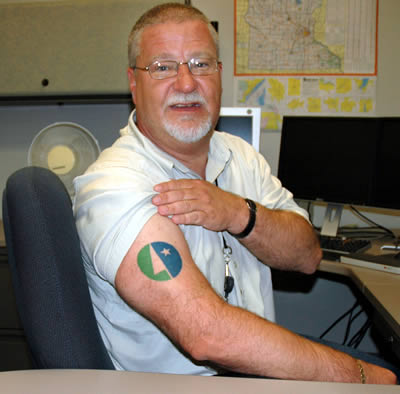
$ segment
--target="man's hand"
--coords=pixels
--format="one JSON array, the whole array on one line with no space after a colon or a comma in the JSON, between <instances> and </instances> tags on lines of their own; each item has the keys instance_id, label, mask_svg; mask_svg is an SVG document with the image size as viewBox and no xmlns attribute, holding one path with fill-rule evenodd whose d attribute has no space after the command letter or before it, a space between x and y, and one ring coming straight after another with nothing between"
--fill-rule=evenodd
<instances>
[{"instance_id":1,"label":"man's hand","mask_svg":"<svg viewBox=\"0 0 400 394\"><path fill-rule=\"evenodd\" d=\"M240 197L231 193L222 190L216 186L209 182L201 180L182 179L180 180L173 180L155 185L154 190L159 193L154 197L152 201L158 208L158 213L163 216L170 216L172 220L175 224L185 224L198 225L213 231L222 231L227 230L233 233L240 233L246 225L248 220L248 210L245 201ZM240 211L244 214L239 215Z\"/></svg>"},{"instance_id":2,"label":"man's hand","mask_svg":"<svg viewBox=\"0 0 400 394\"><path fill-rule=\"evenodd\" d=\"M387 369L371 364L364 362L362 362L363 367L365 372L366 380L366 384L393 384L393 385L397 383L397 378L395 374L391 371Z\"/></svg>"},{"instance_id":3,"label":"man's hand","mask_svg":"<svg viewBox=\"0 0 400 394\"><path fill-rule=\"evenodd\" d=\"M162 216L171 218L172 222L176 224L197 225L213 231L228 231L232 234L239 234L245 229L248 223L250 214L246 201L242 197L223 190L204 180L182 179L164 182L154 186L154 190L160 194L153 197L152 203L158 208L158 213ZM306 273L313 273L321 260L322 254L313 229L307 221L299 214L284 210L266 208L258 204L256 223L249 236L243 238L239 241L261 261L274 268L289 270L295 270Z\"/></svg>"}]
</instances>

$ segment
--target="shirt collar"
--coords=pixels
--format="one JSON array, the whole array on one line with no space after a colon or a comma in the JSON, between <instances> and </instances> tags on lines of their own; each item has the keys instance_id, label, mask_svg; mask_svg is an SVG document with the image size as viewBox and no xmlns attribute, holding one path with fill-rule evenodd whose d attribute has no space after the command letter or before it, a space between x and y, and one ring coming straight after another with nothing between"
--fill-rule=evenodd
<instances>
[{"instance_id":1,"label":"shirt collar","mask_svg":"<svg viewBox=\"0 0 400 394\"><path fill-rule=\"evenodd\" d=\"M206 171L206 177L208 181L214 183L217 178L229 165L232 159L232 152L222 135L219 131L215 131L210 141L210 147L208 157L208 161Z\"/></svg>"},{"instance_id":2,"label":"shirt collar","mask_svg":"<svg viewBox=\"0 0 400 394\"><path fill-rule=\"evenodd\" d=\"M160 159L160 164L168 169L176 168L179 171L187 175L191 178L198 177L198 175L172 156L157 147L154 143L141 133L136 124L136 110L133 110L129 118L128 126L120 131L120 136L131 136L135 138L145 152L155 153ZM216 178L221 174L228 165L231 160L232 152L219 132L214 132L214 133L210 141L210 145L206 170L206 179L210 182L214 183Z\"/></svg>"}]
</instances>

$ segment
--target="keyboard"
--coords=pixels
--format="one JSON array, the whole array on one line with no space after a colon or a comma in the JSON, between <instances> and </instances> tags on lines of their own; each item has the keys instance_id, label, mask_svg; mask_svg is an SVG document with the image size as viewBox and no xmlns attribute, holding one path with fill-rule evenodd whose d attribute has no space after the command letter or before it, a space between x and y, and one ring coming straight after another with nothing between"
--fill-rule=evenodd
<instances>
[{"instance_id":1,"label":"keyboard","mask_svg":"<svg viewBox=\"0 0 400 394\"><path fill-rule=\"evenodd\" d=\"M325 252L341 254L348 254L359 253L371 247L371 241L366 239L354 238L350 238L334 237L321 235L319 236L321 249Z\"/></svg>"}]
</instances>

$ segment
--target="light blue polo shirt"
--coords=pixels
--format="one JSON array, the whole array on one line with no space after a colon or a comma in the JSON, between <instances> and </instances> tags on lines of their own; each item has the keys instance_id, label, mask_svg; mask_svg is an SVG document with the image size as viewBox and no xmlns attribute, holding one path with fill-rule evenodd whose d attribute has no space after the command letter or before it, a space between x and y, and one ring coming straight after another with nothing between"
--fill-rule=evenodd
<instances>
[{"instance_id":1,"label":"light blue polo shirt","mask_svg":"<svg viewBox=\"0 0 400 394\"><path fill-rule=\"evenodd\" d=\"M103 151L98 159L84 174L74 180L75 189L74 212L81 243L83 258L95 311L101 334L116 368L123 370L201 375L216 374L210 368L196 365L178 350L168 338L152 323L137 313L120 298L114 287L115 275L126 253L145 224L157 211L151 200L155 193L153 189L154 185L172 179L198 179L199 176L172 157L161 150L139 132L134 122L134 113L132 113L127 126L121 130L121 137L109 148ZM278 179L273 176L267 161L248 144L238 137L225 133L215 132L211 140L205 180L214 183L218 177L218 187L253 200L271 209L284 209L294 211L307 218L307 213L294 202L291 193L282 187ZM235 280L235 287L229 301L271 321L275 319L270 269L259 261L233 237L225 232L224 236L232 251L232 261L230 271ZM223 296L225 265L222 249L223 243L221 233L210 231L198 226L180 225L195 262L216 292Z\"/></svg>"}]
</instances>

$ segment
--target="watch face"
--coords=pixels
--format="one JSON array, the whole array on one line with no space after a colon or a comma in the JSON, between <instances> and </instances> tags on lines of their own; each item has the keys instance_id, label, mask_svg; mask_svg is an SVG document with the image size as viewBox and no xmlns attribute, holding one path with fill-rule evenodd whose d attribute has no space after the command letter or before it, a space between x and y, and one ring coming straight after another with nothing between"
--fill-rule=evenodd
<instances>
[{"instance_id":1,"label":"watch face","mask_svg":"<svg viewBox=\"0 0 400 394\"><path fill-rule=\"evenodd\" d=\"M72 198L74 193L73 180L76 176L83 174L90 164L94 162L100 153L100 148L98 142L88 130L78 124L69 122L62 122L49 125L40 131L33 140L28 153L28 164L34 166L44 167L49 169L59 176Z\"/></svg>"}]
</instances>

